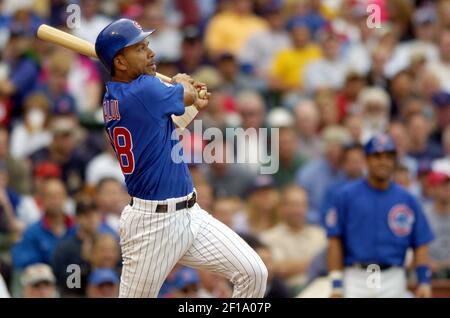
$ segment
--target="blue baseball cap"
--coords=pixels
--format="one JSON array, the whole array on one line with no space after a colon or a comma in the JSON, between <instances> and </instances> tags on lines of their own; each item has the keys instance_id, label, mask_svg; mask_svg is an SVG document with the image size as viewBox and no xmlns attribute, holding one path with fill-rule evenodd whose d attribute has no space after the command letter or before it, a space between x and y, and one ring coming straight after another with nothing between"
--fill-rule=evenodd
<instances>
[{"instance_id":1,"label":"blue baseball cap","mask_svg":"<svg viewBox=\"0 0 450 318\"><path fill-rule=\"evenodd\" d=\"M365 151L366 155L370 155L378 153L392 152L396 152L396 148L395 143L393 139L390 135L386 134L381 134L375 136L368 141L365 146Z\"/></svg>"},{"instance_id":2,"label":"blue baseball cap","mask_svg":"<svg viewBox=\"0 0 450 318\"><path fill-rule=\"evenodd\" d=\"M179 272L178 270L174 283L177 289L182 289L190 285L194 285L199 283L199 277L197 271L194 269L186 267L183 267Z\"/></svg>"},{"instance_id":3,"label":"blue baseball cap","mask_svg":"<svg viewBox=\"0 0 450 318\"><path fill-rule=\"evenodd\" d=\"M76 114L76 103L75 99L71 96L67 94L63 94L62 96L58 97L54 100L52 111L52 113L57 115L72 114Z\"/></svg>"},{"instance_id":4,"label":"blue baseball cap","mask_svg":"<svg viewBox=\"0 0 450 318\"><path fill-rule=\"evenodd\" d=\"M114 270L107 268L100 268L102 269L97 269L92 272L89 276L88 281L89 284L98 285L105 283L110 283L117 284L119 283L119 279L118 275Z\"/></svg>"},{"instance_id":5,"label":"blue baseball cap","mask_svg":"<svg viewBox=\"0 0 450 318\"><path fill-rule=\"evenodd\" d=\"M200 282L199 277L197 270L188 267L182 266L176 271L170 274L166 279L161 288L159 293L159 297L165 298L174 290L181 290L191 285L196 285Z\"/></svg>"}]
</instances>

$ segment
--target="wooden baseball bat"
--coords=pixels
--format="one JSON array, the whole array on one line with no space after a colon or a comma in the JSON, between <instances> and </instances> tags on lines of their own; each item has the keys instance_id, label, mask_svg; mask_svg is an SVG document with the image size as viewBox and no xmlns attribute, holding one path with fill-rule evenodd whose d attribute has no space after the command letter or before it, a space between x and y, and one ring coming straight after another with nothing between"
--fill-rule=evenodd
<instances>
[{"instance_id":1,"label":"wooden baseball bat","mask_svg":"<svg viewBox=\"0 0 450 318\"><path fill-rule=\"evenodd\" d=\"M42 40L53 43L87 56L94 58L98 58L95 49L94 44L68 33L42 23L37 30L37 37ZM190 106L185 108L185 113L181 116L172 116L173 120L178 127L184 129L193 119L198 113L196 106ZM167 83L171 83L171 78L160 73L156 73L156 77Z\"/></svg>"},{"instance_id":2,"label":"wooden baseball bat","mask_svg":"<svg viewBox=\"0 0 450 318\"><path fill-rule=\"evenodd\" d=\"M37 33L37 37L42 40L56 44L81 54L87 56L94 58L98 58L96 53L94 44L87 41L71 34L60 30L45 24L39 26ZM160 73L156 73L156 76L165 82L171 83L171 78Z\"/></svg>"}]
</instances>

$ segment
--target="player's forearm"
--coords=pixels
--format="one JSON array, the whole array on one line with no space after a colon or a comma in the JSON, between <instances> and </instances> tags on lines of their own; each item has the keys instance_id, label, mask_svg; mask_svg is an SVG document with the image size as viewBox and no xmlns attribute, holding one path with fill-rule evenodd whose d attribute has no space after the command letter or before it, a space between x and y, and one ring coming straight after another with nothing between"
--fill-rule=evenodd
<instances>
[{"instance_id":1,"label":"player's forearm","mask_svg":"<svg viewBox=\"0 0 450 318\"><path fill-rule=\"evenodd\" d=\"M429 259L428 246L426 245L424 245L419 247L414 250L414 262L416 267L422 265L430 266L429 265L430 263Z\"/></svg>"},{"instance_id":2,"label":"player's forearm","mask_svg":"<svg viewBox=\"0 0 450 318\"><path fill-rule=\"evenodd\" d=\"M430 266L429 253L427 244L419 247L414 250L414 261L416 268L416 276L418 287L416 291L416 297L423 298L427 298L432 297L432 293L431 282L432 274Z\"/></svg>"},{"instance_id":3,"label":"player's forearm","mask_svg":"<svg viewBox=\"0 0 450 318\"><path fill-rule=\"evenodd\" d=\"M342 271L344 266L343 265L343 252L342 243L340 239L335 237L329 240L328 251L327 250L328 264L328 270L329 272L334 271Z\"/></svg>"},{"instance_id":4,"label":"player's forearm","mask_svg":"<svg viewBox=\"0 0 450 318\"><path fill-rule=\"evenodd\" d=\"M414 250L414 263L416 270L417 279L419 284L431 284L431 264L429 255L428 250L428 245L422 245Z\"/></svg>"},{"instance_id":5,"label":"player's forearm","mask_svg":"<svg viewBox=\"0 0 450 318\"><path fill-rule=\"evenodd\" d=\"M344 268L343 259L343 251L342 242L340 238L335 237L330 239L329 238L328 252L327 250L328 266L329 278L331 286L331 297L343 297L343 266Z\"/></svg>"}]
</instances>

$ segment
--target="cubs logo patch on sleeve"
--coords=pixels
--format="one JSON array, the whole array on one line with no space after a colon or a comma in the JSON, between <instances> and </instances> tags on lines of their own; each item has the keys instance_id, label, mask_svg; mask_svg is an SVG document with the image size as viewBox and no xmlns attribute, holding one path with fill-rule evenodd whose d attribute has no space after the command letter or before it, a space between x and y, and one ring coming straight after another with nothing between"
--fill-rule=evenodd
<instances>
[{"instance_id":1,"label":"cubs logo patch on sleeve","mask_svg":"<svg viewBox=\"0 0 450 318\"><path fill-rule=\"evenodd\" d=\"M414 214L410 208L403 204L394 206L389 212L388 215L388 223L391 230L394 234L400 237L406 236L411 233L415 218L414 219Z\"/></svg>"}]
</instances>

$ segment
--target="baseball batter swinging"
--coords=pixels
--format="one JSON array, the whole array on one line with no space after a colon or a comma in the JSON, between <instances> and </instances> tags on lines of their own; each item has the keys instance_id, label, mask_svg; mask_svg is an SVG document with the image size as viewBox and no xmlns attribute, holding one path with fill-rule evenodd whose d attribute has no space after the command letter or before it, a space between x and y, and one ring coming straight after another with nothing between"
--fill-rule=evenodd
<instances>
[{"instance_id":1,"label":"baseball batter swinging","mask_svg":"<svg viewBox=\"0 0 450 318\"><path fill-rule=\"evenodd\" d=\"M167 275L177 263L196 268L209 270L227 277L234 285L233 297L263 297L266 289L267 269L260 258L236 233L213 217L196 203L196 194L186 163L174 163L171 158L171 151L178 141L171 140L172 131L176 128L171 118L172 114L179 116L184 113L184 107L192 105L201 108L207 105L209 96L198 97L198 93L205 88L204 84L198 83L186 74L177 74L170 83L164 83L156 77L155 54L148 46L148 36L154 31L144 32L136 21L121 19L112 23L101 31L96 40L95 47L98 57L111 74L113 80L107 83L103 104L105 125L125 177L127 188L132 200L123 210L120 221L120 235L123 263L119 297L156 297Z\"/></svg>"}]
</instances>

